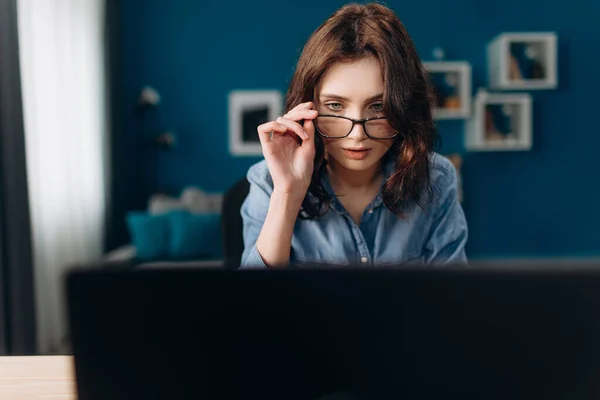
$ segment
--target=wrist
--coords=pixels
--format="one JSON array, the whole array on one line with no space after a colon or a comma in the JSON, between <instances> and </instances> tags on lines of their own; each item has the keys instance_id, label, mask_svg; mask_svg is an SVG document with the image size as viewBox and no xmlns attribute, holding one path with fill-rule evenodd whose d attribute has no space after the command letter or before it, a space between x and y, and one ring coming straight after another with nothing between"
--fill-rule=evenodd
<instances>
[{"instance_id":1,"label":"wrist","mask_svg":"<svg viewBox=\"0 0 600 400\"><path fill-rule=\"evenodd\" d=\"M305 189L304 191L300 190L284 191L275 189L271 195L271 203L274 204L280 205L287 209L299 210L306 195L307 191Z\"/></svg>"}]
</instances>

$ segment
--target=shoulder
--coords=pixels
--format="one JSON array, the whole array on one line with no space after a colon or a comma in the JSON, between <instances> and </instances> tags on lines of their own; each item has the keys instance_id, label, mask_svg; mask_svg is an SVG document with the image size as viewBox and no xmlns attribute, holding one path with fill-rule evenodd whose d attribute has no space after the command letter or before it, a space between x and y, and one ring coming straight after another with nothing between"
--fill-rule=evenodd
<instances>
[{"instance_id":1,"label":"shoulder","mask_svg":"<svg viewBox=\"0 0 600 400\"><path fill-rule=\"evenodd\" d=\"M249 168L246 177L251 186L257 186L270 194L273 189L273 183L271 175L267 165L266 160L262 160L254 164Z\"/></svg>"},{"instance_id":2,"label":"shoulder","mask_svg":"<svg viewBox=\"0 0 600 400\"><path fill-rule=\"evenodd\" d=\"M433 152L430 157L430 183L432 191L431 192L434 201L446 198L450 195L457 195L457 172L455 167L448 158L438 153Z\"/></svg>"},{"instance_id":3,"label":"shoulder","mask_svg":"<svg viewBox=\"0 0 600 400\"><path fill-rule=\"evenodd\" d=\"M449 181L456 180L456 169L450 160L450 159L438 153L433 152L430 156L430 181L433 183L441 183Z\"/></svg>"},{"instance_id":4,"label":"shoulder","mask_svg":"<svg viewBox=\"0 0 600 400\"><path fill-rule=\"evenodd\" d=\"M456 177L456 170L450 159L436 152L432 152L429 156L429 180L432 184L437 182L441 183L449 179L451 180ZM388 160L384 166L384 170L386 177L390 177L395 172L396 164L394 160Z\"/></svg>"}]
</instances>

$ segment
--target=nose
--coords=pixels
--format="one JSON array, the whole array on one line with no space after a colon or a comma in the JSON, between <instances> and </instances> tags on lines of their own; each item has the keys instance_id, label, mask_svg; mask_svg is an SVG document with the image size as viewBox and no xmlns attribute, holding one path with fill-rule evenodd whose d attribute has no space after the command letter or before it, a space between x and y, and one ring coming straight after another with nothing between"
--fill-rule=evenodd
<instances>
[{"instance_id":1,"label":"nose","mask_svg":"<svg viewBox=\"0 0 600 400\"><path fill-rule=\"evenodd\" d=\"M363 125L359 123L355 123L348 137L356 140L360 140L368 138L368 137L365 132L364 127Z\"/></svg>"}]
</instances>

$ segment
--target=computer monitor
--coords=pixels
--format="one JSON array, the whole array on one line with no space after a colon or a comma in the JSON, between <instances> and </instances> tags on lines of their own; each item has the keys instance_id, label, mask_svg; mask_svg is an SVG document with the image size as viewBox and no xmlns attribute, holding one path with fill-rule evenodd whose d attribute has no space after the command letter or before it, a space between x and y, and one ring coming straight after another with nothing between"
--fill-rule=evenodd
<instances>
[{"instance_id":1,"label":"computer monitor","mask_svg":"<svg viewBox=\"0 0 600 400\"><path fill-rule=\"evenodd\" d=\"M80 399L266 399L309 400L343 398L368 399L439 399L443 398L480 399L572 399L597 398L600 394L600 269L574 270L563 268L503 269L407 268L367 269L321 268L237 271L213 269L173 269L142 271L74 270L67 280L70 329Z\"/></svg>"}]
</instances>

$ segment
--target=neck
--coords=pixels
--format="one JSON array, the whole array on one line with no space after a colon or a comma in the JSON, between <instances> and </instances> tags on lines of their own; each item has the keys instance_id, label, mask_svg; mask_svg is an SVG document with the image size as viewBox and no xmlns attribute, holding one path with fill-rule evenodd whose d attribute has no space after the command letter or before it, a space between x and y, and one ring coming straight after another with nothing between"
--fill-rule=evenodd
<instances>
[{"instance_id":1,"label":"neck","mask_svg":"<svg viewBox=\"0 0 600 400\"><path fill-rule=\"evenodd\" d=\"M381 178L380 167L380 162L367 170L361 171L357 171L349 170L337 164L332 160L334 162L329 162L327 166L327 171L332 185L335 189L350 190L367 190L373 186L373 184L379 182Z\"/></svg>"}]
</instances>

